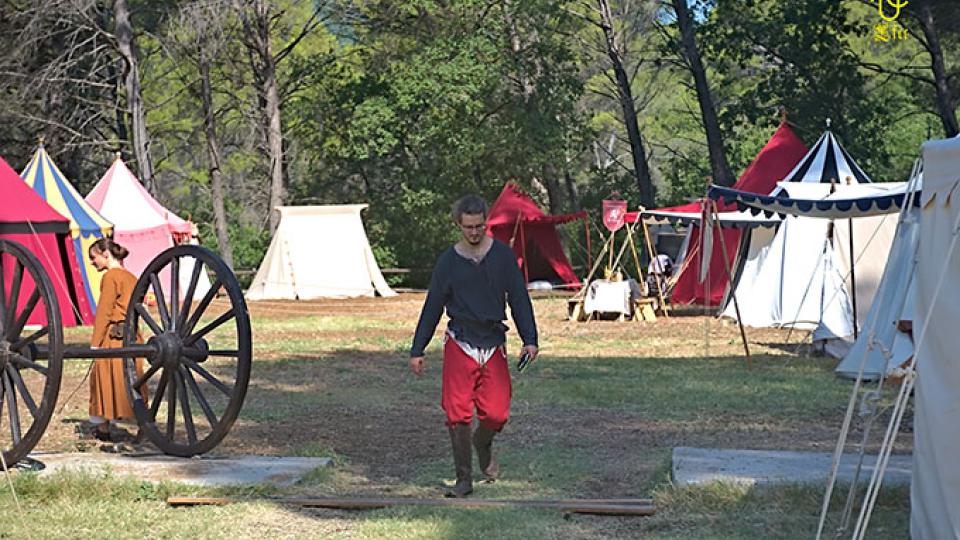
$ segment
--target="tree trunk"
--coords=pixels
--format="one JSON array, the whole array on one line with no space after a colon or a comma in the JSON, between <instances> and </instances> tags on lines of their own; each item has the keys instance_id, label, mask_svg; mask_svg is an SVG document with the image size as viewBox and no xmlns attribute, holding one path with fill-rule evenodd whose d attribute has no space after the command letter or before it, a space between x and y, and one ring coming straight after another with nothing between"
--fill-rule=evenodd
<instances>
[{"instance_id":1,"label":"tree trunk","mask_svg":"<svg viewBox=\"0 0 960 540\"><path fill-rule=\"evenodd\" d=\"M934 75L937 109L943 125L945 137L955 137L960 131L955 110L956 106L956 101L952 95L948 83L948 77L945 65L943 51L934 24L934 19L929 2L922 2L915 16L921 27L927 43L927 49L930 55L932 71Z\"/></svg>"},{"instance_id":2,"label":"tree trunk","mask_svg":"<svg viewBox=\"0 0 960 540\"><path fill-rule=\"evenodd\" d=\"M243 29L246 34L243 41L251 54L251 66L258 89L258 102L261 107L261 115L270 165L269 214L269 223L271 236L275 232L279 222L279 213L273 209L284 204L285 195L284 176L284 154L279 91L277 77L277 61L273 54L271 30L271 3L263 0L254 0L248 3L240 0L235 0L235 5L243 23Z\"/></svg>"},{"instance_id":3,"label":"tree trunk","mask_svg":"<svg viewBox=\"0 0 960 540\"><path fill-rule=\"evenodd\" d=\"M736 180L730 169L724 150L723 141L715 108L710 92L705 69L702 62L696 42L694 30L694 25L687 7L686 0L672 0L681 34L682 51L694 80L697 95L707 139L711 170L716 184L724 186L732 186Z\"/></svg>"},{"instance_id":4,"label":"tree trunk","mask_svg":"<svg viewBox=\"0 0 960 540\"><path fill-rule=\"evenodd\" d=\"M607 53L613 68L617 85L618 95L630 145L634 168L634 174L641 197L641 203L644 207L651 208L655 207L655 191L650 174L642 138L637 119L636 110L629 79L624 67L619 45L616 40L613 24L613 18L607 0L598 0L602 18L601 27L605 37Z\"/></svg>"},{"instance_id":5,"label":"tree trunk","mask_svg":"<svg viewBox=\"0 0 960 540\"><path fill-rule=\"evenodd\" d=\"M269 68L265 72L263 91L265 95L264 111L267 131L267 140L270 159L271 182L270 187L270 229L271 235L276 231L280 217L278 212L274 212L274 208L284 205L285 193L283 170L283 151L280 103L275 67L272 56L270 56ZM267 52L269 56L269 44Z\"/></svg>"},{"instance_id":6,"label":"tree trunk","mask_svg":"<svg viewBox=\"0 0 960 540\"><path fill-rule=\"evenodd\" d=\"M120 53L125 63L125 89L128 109L130 117L132 136L132 144L141 182L151 193L155 193L152 163L149 153L150 142L145 119L145 113L139 76L139 66L135 48L129 8L126 0L115 0L114 4L115 22L115 35Z\"/></svg>"},{"instance_id":7,"label":"tree trunk","mask_svg":"<svg viewBox=\"0 0 960 540\"><path fill-rule=\"evenodd\" d=\"M204 124L204 131L207 142L212 199L216 237L219 250L223 259L232 270L234 266L233 256L228 234L228 228L224 200L224 190L221 163L221 154L220 143L216 127L216 121L210 77L210 62L205 52L202 44L198 48L198 65L201 81L201 102L203 110Z\"/></svg>"},{"instance_id":8,"label":"tree trunk","mask_svg":"<svg viewBox=\"0 0 960 540\"><path fill-rule=\"evenodd\" d=\"M564 169L564 178L571 209L575 212L579 212L581 209L580 197L578 188L574 179L567 168Z\"/></svg>"},{"instance_id":9,"label":"tree trunk","mask_svg":"<svg viewBox=\"0 0 960 540\"><path fill-rule=\"evenodd\" d=\"M542 173L548 197L550 214L559 214L563 212L563 195L555 168L551 164L547 164L542 167Z\"/></svg>"}]
</instances>

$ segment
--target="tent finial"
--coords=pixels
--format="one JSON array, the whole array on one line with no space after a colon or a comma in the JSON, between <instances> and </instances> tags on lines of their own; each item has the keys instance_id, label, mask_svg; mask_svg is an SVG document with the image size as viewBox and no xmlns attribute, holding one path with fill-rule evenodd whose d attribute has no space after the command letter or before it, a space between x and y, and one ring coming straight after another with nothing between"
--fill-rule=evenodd
<instances>
[{"instance_id":1,"label":"tent finial","mask_svg":"<svg viewBox=\"0 0 960 540\"><path fill-rule=\"evenodd\" d=\"M780 105L778 109L779 114L781 123L787 123L787 110L785 106L781 105Z\"/></svg>"},{"instance_id":2,"label":"tent finial","mask_svg":"<svg viewBox=\"0 0 960 540\"><path fill-rule=\"evenodd\" d=\"M38 138L38 146L42 148L43 146L44 148L45 139L43 135L40 135Z\"/></svg>"},{"instance_id":3,"label":"tent finial","mask_svg":"<svg viewBox=\"0 0 960 540\"><path fill-rule=\"evenodd\" d=\"M826 119L826 128L829 129L831 124L831 120L828 116Z\"/></svg>"},{"instance_id":4,"label":"tent finial","mask_svg":"<svg viewBox=\"0 0 960 540\"><path fill-rule=\"evenodd\" d=\"M122 155L121 151L119 150L118 149L115 153L115 160L120 160Z\"/></svg>"}]
</instances>

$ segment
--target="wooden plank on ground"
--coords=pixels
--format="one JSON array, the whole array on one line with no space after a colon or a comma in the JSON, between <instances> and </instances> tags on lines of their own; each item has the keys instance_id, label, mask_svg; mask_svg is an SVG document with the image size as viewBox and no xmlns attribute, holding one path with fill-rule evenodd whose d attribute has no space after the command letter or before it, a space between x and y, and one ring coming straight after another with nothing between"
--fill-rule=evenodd
<instances>
[{"instance_id":1,"label":"wooden plank on ground","mask_svg":"<svg viewBox=\"0 0 960 540\"><path fill-rule=\"evenodd\" d=\"M583 499L549 500L503 499L444 498L440 499L375 497L353 498L274 498L248 499L217 497L169 497L166 502L171 506L222 505L244 502L268 502L305 507L364 510L384 508L394 506L420 506L466 508L499 508L516 507L554 509L564 512L609 515L624 515L647 516L655 514L655 508L651 499Z\"/></svg>"}]
</instances>

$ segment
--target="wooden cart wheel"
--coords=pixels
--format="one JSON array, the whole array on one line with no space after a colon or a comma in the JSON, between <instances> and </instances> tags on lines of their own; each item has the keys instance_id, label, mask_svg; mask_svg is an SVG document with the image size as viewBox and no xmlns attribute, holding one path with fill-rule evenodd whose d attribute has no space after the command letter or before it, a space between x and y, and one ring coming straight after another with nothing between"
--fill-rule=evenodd
<instances>
[{"instance_id":1,"label":"wooden cart wheel","mask_svg":"<svg viewBox=\"0 0 960 540\"><path fill-rule=\"evenodd\" d=\"M63 338L60 309L49 277L37 258L18 243L0 239L0 446L7 467L26 457L39 441L53 415L59 391L62 373ZM47 349L46 359L38 358L38 347ZM40 325L33 324L33 319L39 319L45 314L45 323Z\"/></svg>"},{"instance_id":2,"label":"wooden cart wheel","mask_svg":"<svg viewBox=\"0 0 960 540\"><path fill-rule=\"evenodd\" d=\"M235 276L223 261L208 249L191 244L168 249L156 257L143 272L133 291L126 318L124 345L135 344L140 330L146 343L157 351L149 361L143 361L139 374L133 358L124 359L128 390L138 422L145 435L164 453L186 457L210 451L225 437L240 412L250 377L252 349L249 316L240 286ZM207 291L201 291L203 274L208 272L213 281ZM149 309L148 292L155 296L155 310ZM224 292L229 304L216 297ZM182 286L180 280L181 273L185 278Z\"/></svg>"}]
</instances>

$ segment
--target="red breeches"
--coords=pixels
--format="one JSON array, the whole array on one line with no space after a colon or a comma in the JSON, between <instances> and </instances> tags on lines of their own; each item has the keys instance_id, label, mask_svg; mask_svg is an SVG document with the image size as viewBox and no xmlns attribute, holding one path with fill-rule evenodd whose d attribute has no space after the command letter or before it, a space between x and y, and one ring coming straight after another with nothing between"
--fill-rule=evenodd
<instances>
[{"instance_id":1,"label":"red breeches","mask_svg":"<svg viewBox=\"0 0 960 540\"><path fill-rule=\"evenodd\" d=\"M447 338L444 347L442 377L442 392L441 405L446 414L446 423L448 427L460 423L471 423L476 409L476 416L481 425L499 432L508 419L511 395L512 391L510 375L503 347L498 348L491 358L482 366L462 350L455 340Z\"/></svg>"}]
</instances>

